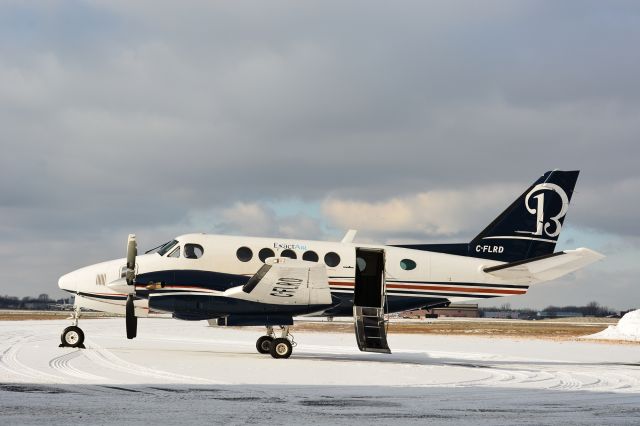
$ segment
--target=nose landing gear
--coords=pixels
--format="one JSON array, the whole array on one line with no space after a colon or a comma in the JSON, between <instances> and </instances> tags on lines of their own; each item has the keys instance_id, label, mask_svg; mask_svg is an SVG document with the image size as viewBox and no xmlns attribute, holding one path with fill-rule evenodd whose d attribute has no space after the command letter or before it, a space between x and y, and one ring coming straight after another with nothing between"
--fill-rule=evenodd
<instances>
[{"instance_id":1,"label":"nose landing gear","mask_svg":"<svg viewBox=\"0 0 640 426\"><path fill-rule=\"evenodd\" d=\"M73 325L68 327L64 329L61 335L61 343L58 347L69 347L85 349L83 342L85 337L82 329L78 326L78 322L80 315L80 309L77 305L74 309L72 316Z\"/></svg>"},{"instance_id":2,"label":"nose landing gear","mask_svg":"<svg viewBox=\"0 0 640 426\"><path fill-rule=\"evenodd\" d=\"M293 347L295 344L293 340L293 336L289 333L289 326L281 326L281 337L277 338L275 337L275 333L272 326L267 326L267 334L259 338L256 343L257 351L262 354L270 354L274 358L288 358L291 356Z\"/></svg>"}]
</instances>

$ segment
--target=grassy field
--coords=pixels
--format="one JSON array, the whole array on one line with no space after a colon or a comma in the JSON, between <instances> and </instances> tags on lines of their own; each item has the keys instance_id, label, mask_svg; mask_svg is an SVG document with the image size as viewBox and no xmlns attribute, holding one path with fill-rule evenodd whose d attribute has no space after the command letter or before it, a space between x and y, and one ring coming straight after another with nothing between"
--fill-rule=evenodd
<instances>
[{"instance_id":1,"label":"grassy field","mask_svg":"<svg viewBox=\"0 0 640 426\"><path fill-rule=\"evenodd\" d=\"M596 333L603 330L609 325L617 323L617 319L597 318L581 318L533 321L478 319L442 319L423 321L417 321L395 320L389 323L389 333L403 333L453 335L475 335L484 336L536 338L565 340ZM327 322L323 321L297 321L291 331L342 332L353 333L354 324L344 321ZM71 317L71 312L67 311L0 311L0 320L42 320L65 319ZM109 317L113 315L99 313L82 313L82 320Z\"/></svg>"},{"instance_id":2,"label":"grassy field","mask_svg":"<svg viewBox=\"0 0 640 426\"><path fill-rule=\"evenodd\" d=\"M455 335L475 335L505 337L552 338L562 339L583 336L596 333L605 329L608 325L600 323L595 324L587 322L575 323L548 321L486 321L482 320L470 321L461 321L440 319L430 322L391 322L388 329L389 333L409 333ZM293 329L301 331L342 332L353 332L353 324L343 323L311 322L307 323L296 323ZM600 322L601 318L593 319Z\"/></svg>"},{"instance_id":3,"label":"grassy field","mask_svg":"<svg viewBox=\"0 0 640 426\"><path fill-rule=\"evenodd\" d=\"M0 321L5 320L19 321L28 320L56 320L70 318L73 312L69 311L39 311L17 310L0 310ZM82 312L82 319L89 319L109 317L113 317L114 315L97 312Z\"/></svg>"}]
</instances>

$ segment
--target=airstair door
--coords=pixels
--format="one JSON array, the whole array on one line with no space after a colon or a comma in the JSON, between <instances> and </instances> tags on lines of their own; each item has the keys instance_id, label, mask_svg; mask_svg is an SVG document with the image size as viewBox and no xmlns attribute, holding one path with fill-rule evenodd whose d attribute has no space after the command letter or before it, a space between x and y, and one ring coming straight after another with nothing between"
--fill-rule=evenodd
<instances>
[{"instance_id":1,"label":"airstair door","mask_svg":"<svg viewBox=\"0 0 640 426\"><path fill-rule=\"evenodd\" d=\"M354 303L353 311L355 323L355 329L358 346L361 351L387 353L391 352L387 343L384 317L385 285L385 263L384 250L363 248L356 248L356 261Z\"/></svg>"}]
</instances>

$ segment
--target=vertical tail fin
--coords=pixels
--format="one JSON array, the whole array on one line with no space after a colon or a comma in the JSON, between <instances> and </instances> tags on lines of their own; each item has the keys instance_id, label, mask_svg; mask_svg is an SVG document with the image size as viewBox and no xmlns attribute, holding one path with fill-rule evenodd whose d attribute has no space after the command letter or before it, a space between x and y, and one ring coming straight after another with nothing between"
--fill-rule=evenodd
<instances>
[{"instance_id":1,"label":"vertical tail fin","mask_svg":"<svg viewBox=\"0 0 640 426\"><path fill-rule=\"evenodd\" d=\"M512 262L552 254L562 227L579 173L579 171L559 171L555 170L547 172L541 177L480 233L471 242L469 246L470 255L499 261Z\"/></svg>"}]
</instances>

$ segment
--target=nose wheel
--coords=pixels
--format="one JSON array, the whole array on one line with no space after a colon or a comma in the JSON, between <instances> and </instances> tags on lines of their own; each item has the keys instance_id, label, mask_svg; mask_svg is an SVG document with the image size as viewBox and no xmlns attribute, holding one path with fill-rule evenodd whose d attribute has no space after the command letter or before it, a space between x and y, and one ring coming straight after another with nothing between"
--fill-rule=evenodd
<instances>
[{"instance_id":1,"label":"nose wheel","mask_svg":"<svg viewBox=\"0 0 640 426\"><path fill-rule=\"evenodd\" d=\"M295 344L293 341L293 337L289 332L289 326L281 326L281 337L275 337L275 333L272 326L267 326L267 334L259 338L256 343L256 348L259 353L264 354L269 354L274 358L288 358L291 356L293 347Z\"/></svg>"},{"instance_id":2,"label":"nose wheel","mask_svg":"<svg viewBox=\"0 0 640 426\"><path fill-rule=\"evenodd\" d=\"M80 327L78 327L78 321L80 316L80 312L79 307L76 306L73 312L72 318L73 320L73 325L68 327L64 329L61 335L61 343L58 347L67 347L80 348L84 349L85 347L83 343L85 338L84 333Z\"/></svg>"},{"instance_id":3,"label":"nose wheel","mask_svg":"<svg viewBox=\"0 0 640 426\"><path fill-rule=\"evenodd\" d=\"M84 340L84 334L81 328L74 326L69 327L65 328L61 336L61 342L60 347L86 348L83 344Z\"/></svg>"}]
</instances>

